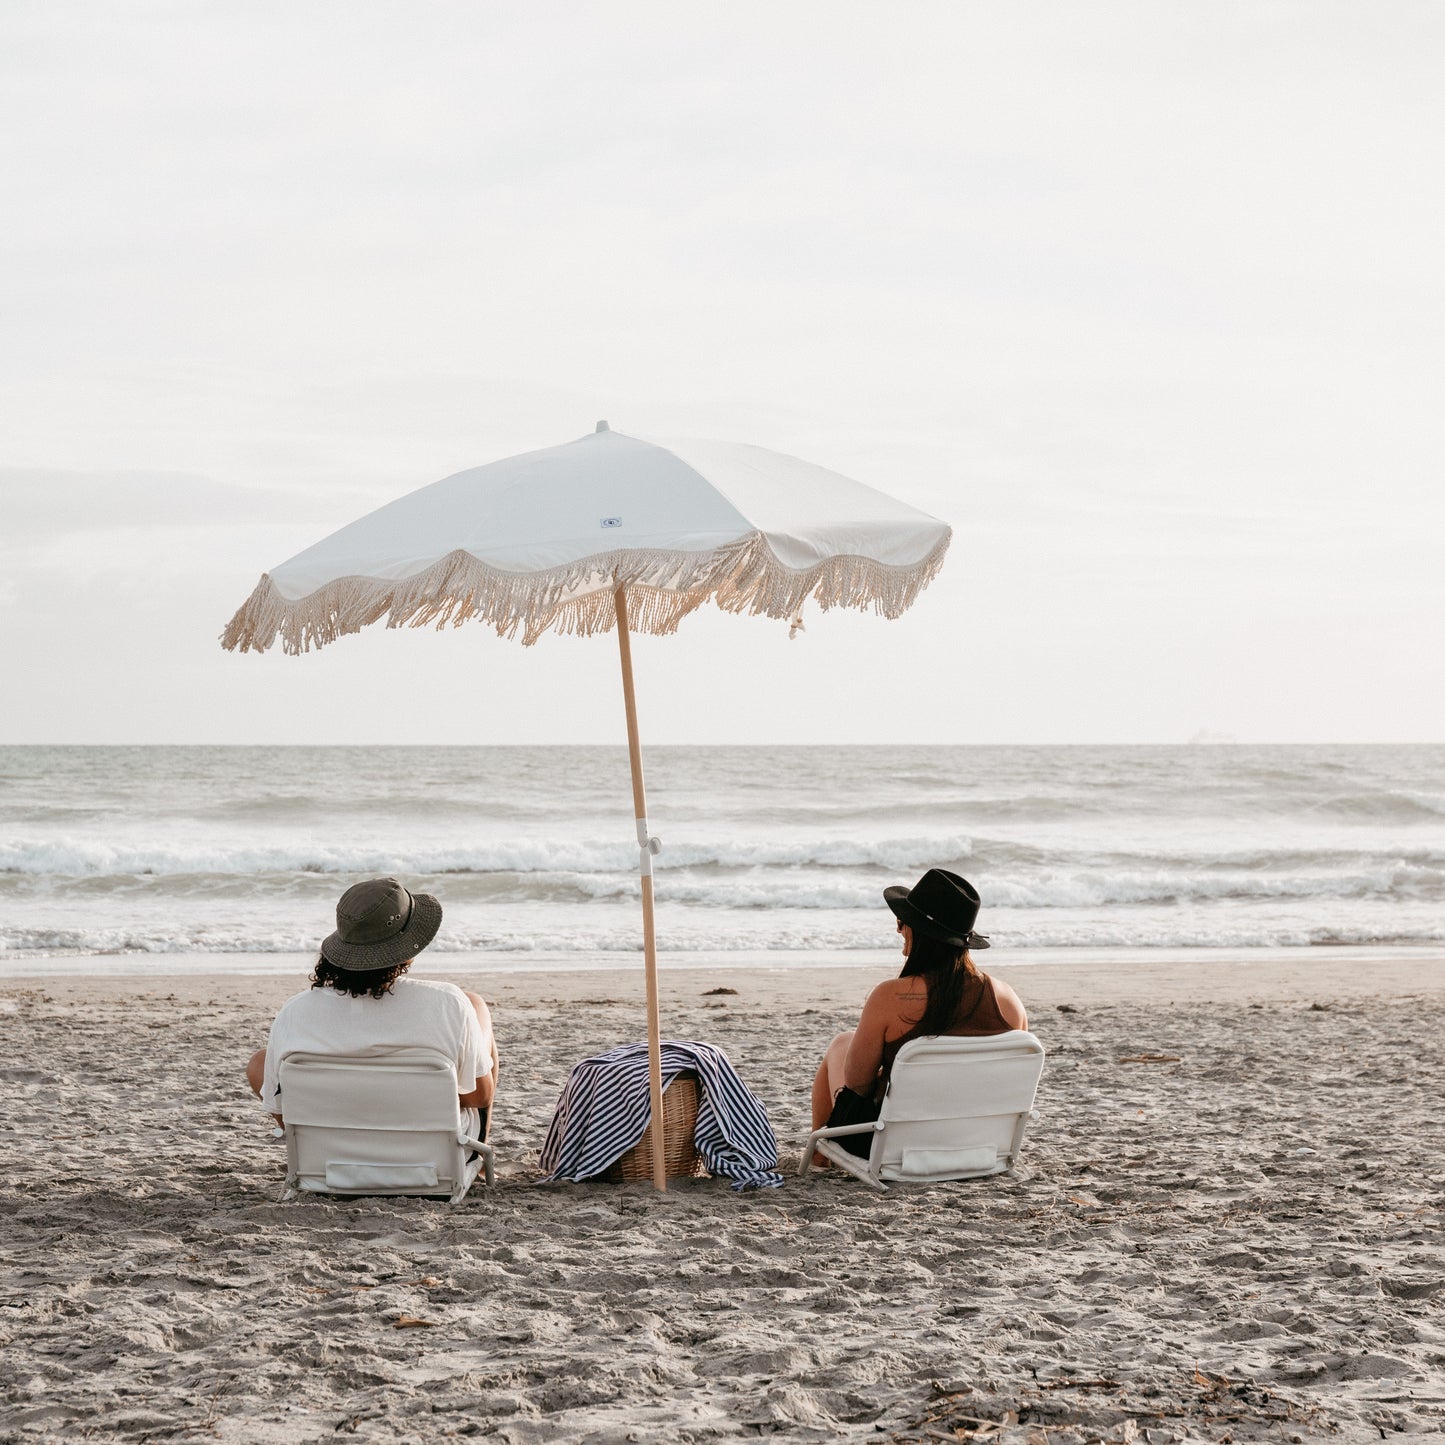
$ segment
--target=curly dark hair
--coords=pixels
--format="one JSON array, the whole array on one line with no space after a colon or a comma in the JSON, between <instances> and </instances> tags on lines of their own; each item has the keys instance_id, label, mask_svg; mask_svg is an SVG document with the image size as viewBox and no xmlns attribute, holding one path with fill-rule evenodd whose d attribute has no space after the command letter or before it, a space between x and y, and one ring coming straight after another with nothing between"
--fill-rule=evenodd
<instances>
[{"instance_id":1,"label":"curly dark hair","mask_svg":"<svg viewBox=\"0 0 1445 1445\"><path fill-rule=\"evenodd\" d=\"M409 969L413 961L409 959L395 965L371 970L344 970L329 962L322 953L318 958L310 980L312 988L331 988L340 993L355 997L369 996L377 1000L391 992L395 981Z\"/></svg>"}]
</instances>

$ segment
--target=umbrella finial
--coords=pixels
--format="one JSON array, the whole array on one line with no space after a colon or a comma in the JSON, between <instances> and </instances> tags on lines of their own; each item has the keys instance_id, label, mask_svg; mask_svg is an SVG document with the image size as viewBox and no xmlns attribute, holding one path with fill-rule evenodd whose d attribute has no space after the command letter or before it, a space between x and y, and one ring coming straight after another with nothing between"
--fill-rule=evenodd
<instances>
[{"instance_id":1,"label":"umbrella finial","mask_svg":"<svg viewBox=\"0 0 1445 1445\"><path fill-rule=\"evenodd\" d=\"M610 430L609 423L605 420L599 420L596 425L595 431L599 434Z\"/></svg>"}]
</instances>

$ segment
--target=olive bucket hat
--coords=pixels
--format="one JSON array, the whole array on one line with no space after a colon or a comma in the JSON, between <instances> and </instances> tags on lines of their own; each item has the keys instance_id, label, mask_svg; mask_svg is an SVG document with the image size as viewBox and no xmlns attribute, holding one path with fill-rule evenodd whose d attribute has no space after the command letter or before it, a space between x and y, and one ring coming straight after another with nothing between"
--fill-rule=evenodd
<instances>
[{"instance_id":1,"label":"olive bucket hat","mask_svg":"<svg viewBox=\"0 0 1445 1445\"><path fill-rule=\"evenodd\" d=\"M436 897L421 893L413 894L396 879L389 877L363 881L346 890L336 906L337 929L321 943L321 955L335 967L349 971L367 971L391 967L414 957L434 939L442 919L442 909Z\"/></svg>"},{"instance_id":2,"label":"olive bucket hat","mask_svg":"<svg viewBox=\"0 0 1445 1445\"><path fill-rule=\"evenodd\" d=\"M942 869L929 869L912 889L892 885L884 890L885 901L901 922L917 931L961 948L981 949L990 947L988 937L973 931L981 901L978 893L965 878Z\"/></svg>"}]
</instances>

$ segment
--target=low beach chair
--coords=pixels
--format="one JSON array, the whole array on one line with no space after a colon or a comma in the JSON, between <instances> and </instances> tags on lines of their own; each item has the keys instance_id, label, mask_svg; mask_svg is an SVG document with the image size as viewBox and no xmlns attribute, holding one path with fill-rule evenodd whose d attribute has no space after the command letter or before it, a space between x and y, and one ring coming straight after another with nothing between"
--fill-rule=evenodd
<instances>
[{"instance_id":1,"label":"low beach chair","mask_svg":"<svg viewBox=\"0 0 1445 1445\"><path fill-rule=\"evenodd\" d=\"M931 1182L972 1178L1013 1171L1029 1120L1038 1117L1033 1106L1046 1051L1030 1032L1016 1031L984 1037L937 1036L911 1040L900 1049L893 1065L879 1118L875 1122L815 1130L809 1137L799 1173L809 1174L815 1151L856 1177L880 1189L888 1182ZM872 1132L869 1157L859 1158L834 1141L841 1137Z\"/></svg>"},{"instance_id":2,"label":"low beach chair","mask_svg":"<svg viewBox=\"0 0 1445 1445\"><path fill-rule=\"evenodd\" d=\"M427 1048L400 1048L363 1055L290 1054L279 1065L280 1098L287 1153L286 1187L282 1203L307 1192L340 1195L399 1195L445 1197L454 1205L463 1199L481 1170L489 1185L494 1181L493 1148L463 1131L454 1062L445 1055Z\"/></svg>"}]
</instances>

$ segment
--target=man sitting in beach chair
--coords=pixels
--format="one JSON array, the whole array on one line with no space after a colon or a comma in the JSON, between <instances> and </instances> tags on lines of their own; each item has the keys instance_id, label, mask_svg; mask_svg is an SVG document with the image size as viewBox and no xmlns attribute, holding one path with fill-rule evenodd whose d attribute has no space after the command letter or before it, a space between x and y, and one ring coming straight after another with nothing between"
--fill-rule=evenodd
<instances>
[{"instance_id":1,"label":"man sitting in beach chair","mask_svg":"<svg viewBox=\"0 0 1445 1445\"><path fill-rule=\"evenodd\" d=\"M322 943L309 990L289 999L273 1021L267 1046L250 1057L246 1072L248 1084L281 1125L286 1106L280 1090L280 1066L288 1055L384 1056L388 1050L429 1049L454 1062L464 1129L474 1140L487 1140L499 1063L489 1010L483 998L445 981L403 978L416 956L435 938L443 914L437 899L427 894L413 894L393 877L360 882L344 892L336 908L337 929Z\"/></svg>"}]
</instances>

